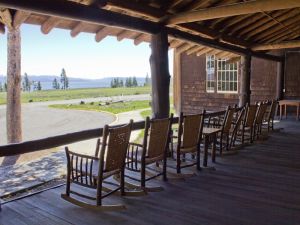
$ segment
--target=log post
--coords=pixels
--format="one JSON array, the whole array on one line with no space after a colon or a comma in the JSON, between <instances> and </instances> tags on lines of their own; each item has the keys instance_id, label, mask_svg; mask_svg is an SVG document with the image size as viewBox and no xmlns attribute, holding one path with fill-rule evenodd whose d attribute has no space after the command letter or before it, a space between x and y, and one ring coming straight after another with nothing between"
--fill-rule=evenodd
<instances>
[{"instance_id":1,"label":"log post","mask_svg":"<svg viewBox=\"0 0 300 225\"><path fill-rule=\"evenodd\" d=\"M250 80L251 74L251 57L250 55L246 55L241 57L241 78L240 87L239 106L241 107L248 103L250 104L250 97L251 95L250 84L251 78Z\"/></svg>"},{"instance_id":2,"label":"log post","mask_svg":"<svg viewBox=\"0 0 300 225\"><path fill-rule=\"evenodd\" d=\"M21 108L21 70L20 72L21 66L21 42L20 29L19 27L15 28L12 27L8 29L7 40L7 101L7 108L6 112L7 124L7 139L8 143L17 143L22 141L22 131Z\"/></svg>"},{"instance_id":3,"label":"log post","mask_svg":"<svg viewBox=\"0 0 300 225\"><path fill-rule=\"evenodd\" d=\"M284 62L277 62L277 69L276 86L276 99L278 100L282 100L284 96L284 91L283 93L284 87Z\"/></svg>"},{"instance_id":4,"label":"log post","mask_svg":"<svg viewBox=\"0 0 300 225\"><path fill-rule=\"evenodd\" d=\"M153 118L164 118L169 117L170 105L169 94L170 76L169 72L168 53L168 38L166 30L162 30L161 32L156 34L152 35L151 40L151 48L152 52L150 58L151 75L152 83L152 108Z\"/></svg>"}]
</instances>

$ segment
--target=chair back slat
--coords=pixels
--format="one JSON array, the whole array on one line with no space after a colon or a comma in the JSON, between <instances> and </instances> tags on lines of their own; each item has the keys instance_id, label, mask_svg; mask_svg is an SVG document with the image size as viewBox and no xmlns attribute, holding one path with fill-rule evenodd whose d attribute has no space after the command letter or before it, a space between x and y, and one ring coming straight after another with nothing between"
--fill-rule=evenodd
<instances>
[{"instance_id":1,"label":"chair back slat","mask_svg":"<svg viewBox=\"0 0 300 225\"><path fill-rule=\"evenodd\" d=\"M266 112L268 105L269 104L261 103L258 108L255 121L256 124L261 124L263 121L264 116Z\"/></svg>"},{"instance_id":2,"label":"chair back slat","mask_svg":"<svg viewBox=\"0 0 300 225\"><path fill-rule=\"evenodd\" d=\"M196 115L188 115L182 116L181 120L182 122L182 147L185 148L190 148L195 147L197 146L199 142L199 138L202 136L203 124L203 114L198 114Z\"/></svg>"},{"instance_id":3,"label":"chair back slat","mask_svg":"<svg viewBox=\"0 0 300 225\"><path fill-rule=\"evenodd\" d=\"M223 131L224 133L228 133L230 130L232 125L233 117L234 119L234 114L236 110L235 108L228 108L226 112L226 114L224 120L223 127Z\"/></svg>"},{"instance_id":4,"label":"chair back slat","mask_svg":"<svg viewBox=\"0 0 300 225\"><path fill-rule=\"evenodd\" d=\"M249 127L253 126L253 125L257 111L257 105L248 105L246 108L246 113L245 126Z\"/></svg>"},{"instance_id":5,"label":"chair back slat","mask_svg":"<svg viewBox=\"0 0 300 225\"><path fill-rule=\"evenodd\" d=\"M110 128L108 129L107 138L108 139L106 148L105 149L106 158L105 159L105 166L104 171L107 172L119 169L121 169L124 165L129 142L131 131L131 122L130 124L122 126L123 127Z\"/></svg>"},{"instance_id":6,"label":"chair back slat","mask_svg":"<svg viewBox=\"0 0 300 225\"><path fill-rule=\"evenodd\" d=\"M171 120L168 118L164 119L154 119L148 122L150 123L148 136L148 140L147 157L152 158L158 157L164 155L165 151L169 137Z\"/></svg>"}]
</instances>

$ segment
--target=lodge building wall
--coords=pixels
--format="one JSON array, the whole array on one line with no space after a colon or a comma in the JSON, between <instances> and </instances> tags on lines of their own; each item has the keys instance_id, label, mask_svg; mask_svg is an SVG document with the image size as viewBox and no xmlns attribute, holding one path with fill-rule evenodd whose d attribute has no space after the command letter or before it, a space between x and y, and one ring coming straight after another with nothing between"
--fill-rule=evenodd
<instances>
[{"instance_id":1,"label":"lodge building wall","mask_svg":"<svg viewBox=\"0 0 300 225\"><path fill-rule=\"evenodd\" d=\"M212 93L206 91L206 56L187 55L184 53L173 55L179 59L173 61L181 65L173 67L178 71L174 71L174 90L177 90L174 93L174 104L177 111L181 111L185 113L198 113L205 109L209 111L214 111L224 109L229 105L233 106L239 102L240 74L240 66L239 64L238 79L238 93L217 93L215 85L215 91ZM269 99L276 99L276 87L277 63L253 57L251 67L251 103L258 101ZM215 84L217 84L216 80L217 78L215 73Z\"/></svg>"}]
</instances>

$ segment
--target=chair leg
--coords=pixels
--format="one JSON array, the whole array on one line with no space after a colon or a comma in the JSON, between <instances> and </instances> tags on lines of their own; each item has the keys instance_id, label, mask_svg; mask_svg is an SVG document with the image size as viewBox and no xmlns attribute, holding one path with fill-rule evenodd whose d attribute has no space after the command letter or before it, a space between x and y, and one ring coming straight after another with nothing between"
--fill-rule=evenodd
<instances>
[{"instance_id":1,"label":"chair leg","mask_svg":"<svg viewBox=\"0 0 300 225\"><path fill-rule=\"evenodd\" d=\"M168 158L164 157L163 162L163 180L166 181L167 181L167 159Z\"/></svg>"},{"instance_id":2,"label":"chair leg","mask_svg":"<svg viewBox=\"0 0 300 225\"><path fill-rule=\"evenodd\" d=\"M177 150L176 157L176 165L177 173L181 173L181 161L180 156L181 158L179 150Z\"/></svg>"},{"instance_id":3,"label":"chair leg","mask_svg":"<svg viewBox=\"0 0 300 225\"><path fill-rule=\"evenodd\" d=\"M146 178L146 173L145 168L146 170L145 165L142 164L141 167L141 188L144 189L145 188Z\"/></svg>"},{"instance_id":4,"label":"chair leg","mask_svg":"<svg viewBox=\"0 0 300 225\"><path fill-rule=\"evenodd\" d=\"M120 191L122 196L125 195L125 176L124 172L125 174L125 169L123 169L121 170L120 179L121 177L120 184Z\"/></svg>"},{"instance_id":5,"label":"chair leg","mask_svg":"<svg viewBox=\"0 0 300 225\"><path fill-rule=\"evenodd\" d=\"M197 159L196 157L197 163L197 170L201 170L200 161L200 145L197 150L197 154L196 152L197 156L196 154Z\"/></svg>"}]
</instances>

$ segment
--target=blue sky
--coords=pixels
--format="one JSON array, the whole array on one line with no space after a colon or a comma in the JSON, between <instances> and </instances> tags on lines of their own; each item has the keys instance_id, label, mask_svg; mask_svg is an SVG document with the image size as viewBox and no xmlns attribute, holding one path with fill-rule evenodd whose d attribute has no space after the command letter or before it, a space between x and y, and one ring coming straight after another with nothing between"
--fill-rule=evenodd
<instances>
[{"instance_id":1,"label":"blue sky","mask_svg":"<svg viewBox=\"0 0 300 225\"><path fill-rule=\"evenodd\" d=\"M40 30L40 26L26 25L23 24L21 28L21 41L22 45L21 52L22 56L21 67L21 74L27 73L30 75L60 75L61 69L65 68L68 76L73 77L78 77L95 79L104 77L115 76L130 76L145 77L147 73L150 73L149 57L151 53L149 43L142 43L136 47L131 40L125 39L119 42L117 41L116 37L107 37L98 43L94 40L95 34L80 33L77 37L73 38L70 35L70 30L54 29L47 35L42 34ZM0 74L6 74L7 43L6 39L6 35L0 35L0 44L1 48L0 55ZM172 52L169 52L170 72L172 75Z\"/></svg>"}]
</instances>

